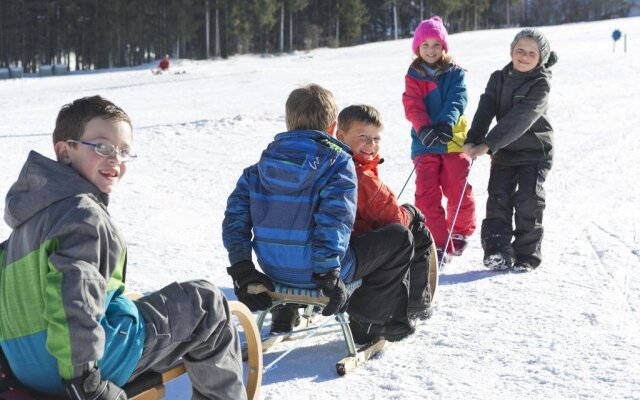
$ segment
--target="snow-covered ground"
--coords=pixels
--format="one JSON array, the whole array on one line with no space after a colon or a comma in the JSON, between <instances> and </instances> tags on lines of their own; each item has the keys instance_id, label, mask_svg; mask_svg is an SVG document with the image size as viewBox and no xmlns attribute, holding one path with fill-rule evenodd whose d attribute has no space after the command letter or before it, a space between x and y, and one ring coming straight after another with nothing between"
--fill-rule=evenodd
<instances>
[{"instance_id":1,"label":"snow-covered ground","mask_svg":"<svg viewBox=\"0 0 640 400\"><path fill-rule=\"evenodd\" d=\"M484 270L478 232L473 237L469 250L447 267L441 277L437 312L408 339L387 346L380 356L343 378L336 376L334 364L345 352L336 328L305 342L264 376L262 399L544 399L640 399L640 195L638 152L640 148L640 17L542 28L560 57L553 71L550 115L556 134L556 161L547 182L543 267L530 274L495 273ZM405 120L401 102L406 68L411 60L410 39L337 49L323 49L280 56L241 56L222 61L176 61L173 68L186 74L153 76L148 69L126 69L55 77L0 81L0 192L4 194L15 180L30 148L52 157L51 134L59 107L81 96L100 94L122 106L133 119L136 151L140 154L112 199L110 210L129 243L128 287L144 293L176 280L205 277L223 288L228 297L234 297L225 268L229 265L221 239L221 226L226 200L243 168L256 161L261 151L276 133L285 130L284 105L288 93L300 84L315 82L333 90L341 107L364 102L379 107L386 123L382 147L387 162L381 167L382 178L398 193L412 168L409 153L409 123ZM457 61L466 68L470 102L466 113L471 118L491 72L509 62L509 45L517 29L452 34L449 46ZM483 219L489 161L486 157L475 162L469 178L476 194L478 223ZM170 387L168 399L189 399L186 379ZM627 53L619 42L613 54L611 32L616 28L627 34ZM266 365L296 342L291 341L265 356ZM400 200L413 201L413 186L409 184ZM2 223L0 237L8 237L9 229Z\"/></svg>"}]
</instances>

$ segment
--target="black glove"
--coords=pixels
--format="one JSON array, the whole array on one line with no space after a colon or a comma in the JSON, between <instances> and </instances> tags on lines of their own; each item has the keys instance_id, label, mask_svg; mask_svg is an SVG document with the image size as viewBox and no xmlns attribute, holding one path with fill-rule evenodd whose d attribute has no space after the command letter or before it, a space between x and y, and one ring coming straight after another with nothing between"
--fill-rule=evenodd
<instances>
[{"instance_id":1,"label":"black glove","mask_svg":"<svg viewBox=\"0 0 640 400\"><path fill-rule=\"evenodd\" d=\"M127 396L123 389L119 387L112 382L101 378L100 370L95 367L90 371L86 372L83 376L69 380L63 380L66 391L70 399L75 400L127 400Z\"/></svg>"},{"instance_id":2,"label":"black glove","mask_svg":"<svg viewBox=\"0 0 640 400\"><path fill-rule=\"evenodd\" d=\"M436 130L426 126L419 129L418 136L421 143L426 146L429 147L440 144L438 134Z\"/></svg>"},{"instance_id":3,"label":"black glove","mask_svg":"<svg viewBox=\"0 0 640 400\"><path fill-rule=\"evenodd\" d=\"M312 282L317 285L318 288L321 289L324 296L329 297L329 303L324 308L322 312L323 316L328 316L345 311L348 303L348 294L343 281L339 277L339 270L337 269L324 274L312 273Z\"/></svg>"},{"instance_id":4,"label":"black glove","mask_svg":"<svg viewBox=\"0 0 640 400\"><path fill-rule=\"evenodd\" d=\"M401 206L405 208L410 215L411 217L411 226L415 225L419 223L423 223L425 222L425 218L423 213L413 205L409 203L406 203Z\"/></svg>"},{"instance_id":5,"label":"black glove","mask_svg":"<svg viewBox=\"0 0 640 400\"><path fill-rule=\"evenodd\" d=\"M449 143L452 139L453 137L452 132L452 128L449 124L445 123L439 123L432 129L437 132L437 136L440 143L445 145Z\"/></svg>"},{"instance_id":6,"label":"black glove","mask_svg":"<svg viewBox=\"0 0 640 400\"><path fill-rule=\"evenodd\" d=\"M261 284L271 291L275 289L270 278L256 269L252 261L245 260L236 263L227 269L228 274L232 277L234 285L234 291L239 301L246 305L251 311L264 310L271 306L272 302L270 296L266 293L252 294L248 293L248 287L252 284Z\"/></svg>"}]
</instances>

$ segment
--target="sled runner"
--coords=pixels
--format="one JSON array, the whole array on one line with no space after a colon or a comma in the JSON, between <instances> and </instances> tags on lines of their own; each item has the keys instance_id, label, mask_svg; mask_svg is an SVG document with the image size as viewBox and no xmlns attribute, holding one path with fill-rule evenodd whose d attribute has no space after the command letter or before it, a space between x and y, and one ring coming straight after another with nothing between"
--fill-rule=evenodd
<instances>
[{"instance_id":1,"label":"sled runner","mask_svg":"<svg viewBox=\"0 0 640 400\"><path fill-rule=\"evenodd\" d=\"M271 307L259 313L256 322L260 331L266 317L275 306L286 304L294 304L305 306L305 311L301 317L301 321L308 321L306 326L302 329L298 328L289 334L279 335L283 339L291 335L321 328L313 327L311 322L314 315L314 308L322 310L330 300L323 296L320 290L290 287L276 282L274 291L270 291L262 285L250 285L248 291L253 294L267 292L273 300ZM348 322L343 313L339 313L334 316L341 328L347 350L347 355L336 363L336 372L342 376L363 364L381 350L387 342L382 338L358 348L355 343ZM263 351L283 340L276 340L268 335L263 341ZM361 281L357 281L347 285L347 291L352 292L361 285Z\"/></svg>"},{"instance_id":2,"label":"sled runner","mask_svg":"<svg viewBox=\"0 0 640 400\"><path fill-rule=\"evenodd\" d=\"M258 399L262 378L262 351L259 330L249 309L239 301L229 301L229 305L233 315L240 321L248 346L248 377L246 386L248 400ZM165 384L171 380L180 376L186 372L184 365L179 364L162 373L151 371L145 372L134 380L126 384L123 388L127 394L129 400L160 400L165 398ZM21 385L13 375L4 355L0 348L0 400L61 400L54 397L48 396L33 392Z\"/></svg>"}]
</instances>

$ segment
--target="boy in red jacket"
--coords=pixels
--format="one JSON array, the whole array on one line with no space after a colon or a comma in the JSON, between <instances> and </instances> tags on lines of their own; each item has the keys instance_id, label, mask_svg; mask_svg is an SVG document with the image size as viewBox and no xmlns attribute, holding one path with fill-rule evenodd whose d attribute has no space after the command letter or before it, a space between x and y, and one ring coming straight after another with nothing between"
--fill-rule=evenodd
<instances>
[{"instance_id":1,"label":"boy in red jacket","mask_svg":"<svg viewBox=\"0 0 640 400\"><path fill-rule=\"evenodd\" d=\"M338 117L338 128L336 137L351 148L356 169L358 184L357 208L353 235L359 235L373 231L390 224L400 224L410 229L413 235L414 259L409 271L409 305L408 310L410 318L427 318L432 314L433 308L431 302L429 286L429 275L431 255L432 236L425 224L424 216L417 208L410 204L400 205L396 196L378 177L378 165L384 161L379 155L381 136L383 125L379 112L374 107L366 105L352 105L342 110Z\"/></svg>"}]
</instances>

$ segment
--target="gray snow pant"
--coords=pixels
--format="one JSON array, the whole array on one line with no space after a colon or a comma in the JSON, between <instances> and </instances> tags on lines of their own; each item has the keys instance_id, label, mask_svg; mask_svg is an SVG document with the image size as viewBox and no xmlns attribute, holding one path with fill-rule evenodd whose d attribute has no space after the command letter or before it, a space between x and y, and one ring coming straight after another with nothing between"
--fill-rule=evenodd
<instances>
[{"instance_id":1,"label":"gray snow pant","mask_svg":"<svg viewBox=\"0 0 640 400\"><path fill-rule=\"evenodd\" d=\"M244 387L241 354L239 340L227 301L222 292L212 284L203 280L178 283L174 283L135 302L145 321L145 342L142 356L133 373L131 380L147 370L162 371L167 370L182 358L192 385L193 399L247 399Z\"/></svg>"}]
</instances>

